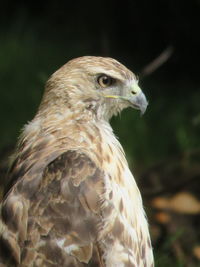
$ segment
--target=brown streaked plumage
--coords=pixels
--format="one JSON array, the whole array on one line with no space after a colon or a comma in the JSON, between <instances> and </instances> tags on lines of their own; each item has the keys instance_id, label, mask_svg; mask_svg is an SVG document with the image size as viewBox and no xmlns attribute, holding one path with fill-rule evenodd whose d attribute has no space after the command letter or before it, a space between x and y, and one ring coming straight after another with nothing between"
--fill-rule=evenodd
<instances>
[{"instance_id":1,"label":"brown streaked plumage","mask_svg":"<svg viewBox=\"0 0 200 267\"><path fill-rule=\"evenodd\" d=\"M147 102L144 95L138 86L136 79L133 73L114 59L98 57L82 57L70 61L53 74L48 81L43 98L35 118L25 127L17 148L9 174L8 181L1 207L0 234L0 266L66 266L70 267L75 266L126 267L130 266L145 267L153 267L153 258L147 222L144 214L140 192L130 171L121 146L113 134L109 121L111 117L127 107L131 106L144 112L147 106Z\"/></svg>"}]
</instances>

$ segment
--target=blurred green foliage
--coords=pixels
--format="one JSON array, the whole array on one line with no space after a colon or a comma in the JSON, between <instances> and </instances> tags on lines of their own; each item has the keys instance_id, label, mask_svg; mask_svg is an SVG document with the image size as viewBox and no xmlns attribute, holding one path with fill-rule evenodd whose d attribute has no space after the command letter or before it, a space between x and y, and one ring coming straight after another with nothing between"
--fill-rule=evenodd
<instances>
[{"instance_id":1,"label":"blurred green foliage","mask_svg":"<svg viewBox=\"0 0 200 267\"><path fill-rule=\"evenodd\" d=\"M166 267L172 266L175 267L183 267L186 265L180 260L174 260L174 256L169 253L170 250L173 246L174 241L176 241L182 235L184 235L184 231L181 229L174 234L168 237L163 246L156 250L154 254L155 258L155 263L156 263L155 267L159 266ZM194 266L189 266L192 267Z\"/></svg>"}]
</instances>

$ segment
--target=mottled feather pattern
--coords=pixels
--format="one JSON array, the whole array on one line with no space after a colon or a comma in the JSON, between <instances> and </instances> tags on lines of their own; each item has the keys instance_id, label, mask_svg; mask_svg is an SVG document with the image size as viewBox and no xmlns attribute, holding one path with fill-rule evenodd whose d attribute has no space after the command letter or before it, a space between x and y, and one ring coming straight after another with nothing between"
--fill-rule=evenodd
<instances>
[{"instance_id":1,"label":"mottled feather pattern","mask_svg":"<svg viewBox=\"0 0 200 267\"><path fill-rule=\"evenodd\" d=\"M19 183L20 193L16 187L13 197L8 197L5 201L2 210L2 217L3 221L12 232L18 231L17 240L13 241L19 244L19 250L13 256L13 262L19 263L20 261L24 262L28 261L29 257L34 259L36 266L52 266L47 264L50 260L55 266L61 264L66 260L70 263L65 266L71 266L71 260L66 259L66 255L62 258L61 256L63 252L69 250L71 255L75 255L80 261L88 263L92 255L93 249L93 243L97 243L97 231L96 226L100 223L101 213L101 208L99 195L104 189L102 174L92 161L86 156L73 151L68 151L60 156L46 167L43 174L43 180L34 188L30 199L26 199L26 192L23 200L21 196L21 187L20 183L23 183L23 178ZM3 233L1 243L5 242ZM57 254L52 253L56 247ZM42 257L39 256L42 251ZM20 231L22 228L25 232ZM51 254L52 260L49 259ZM47 260L44 257L46 254Z\"/></svg>"},{"instance_id":2,"label":"mottled feather pattern","mask_svg":"<svg viewBox=\"0 0 200 267\"><path fill-rule=\"evenodd\" d=\"M134 74L114 59L106 58L84 57L70 61L54 74L47 83L43 99L35 118L25 127L21 137L9 172L7 185L1 209L0 234L0 266L79 266L126 267L130 266L145 267L153 267L153 257L147 222L143 207L140 193L126 161L123 149L116 138L108 121L111 116L123 108L125 104L114 100L103 99L95 80L96 75L100 73L107 73L119 80L119 86L126 86L132 80L136 80ZM116 83L116 92L120 90Z\"/></svg>"}]
</instances>

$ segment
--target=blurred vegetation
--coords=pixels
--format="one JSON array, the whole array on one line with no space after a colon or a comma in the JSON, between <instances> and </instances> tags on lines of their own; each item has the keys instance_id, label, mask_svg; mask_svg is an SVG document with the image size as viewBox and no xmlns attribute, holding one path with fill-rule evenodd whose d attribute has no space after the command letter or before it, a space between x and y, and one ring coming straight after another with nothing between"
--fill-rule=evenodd
<instances>
[{"instance_id":1,"label":"blurred vegetation","mask_svg":"<svg viewBox=\"0 0 200 267\"><path fill-rule=\"evenodd\" d=\"M200 177L199 166L200 132L200 109L199 42L199 20L200 2L193 0L190 4L177 1L150 2L145 1L127 1L122 6L110 0L105 6L104 0L95 10L91 0L86 4L81 2L77 10L77 4L68 5L63 2L59 4L52 1L48 4L42 3L39 10L32 1L28 4L22 1L16 4L9 1L2 5L0 21L0 91L1 101L0 110L1 118L0 153L2 173L6 172L4 160L13 149L22 126L34 116L40 101L45 83L49 76L58 68L72 58L84 55L106 55L118 59L137 74L141 72L144 66L152 60L169 44L174 47L174 53L167 63L162 66L150 76L144 77L139 81L149 101L149 106L143 117L136 111L130 109L123 111L121 115L112 119L112 124L116 133L125 149L130 165L143 188L145 188L141 181L148 173L146 183L153 176L157 175L159 181L165 178L164 187L169 196L170 191L166 189L170 182L165 181L169 178L180 182L186 172L189 182L191 177ZM167 232L165 227L164 240L159 247L155 245L156 266L198 266L197 261L190 260L190 265L176 252L177 242L185 233L176 230ZM144 194L145 204L149 210L150 225L153 211L150 202L150 196ZM153 190L156 184L154 180L146 186ZM171 186L174 190L174 194L178 186ZM200 243L200 238L194 242ZM8 19L7 14L12 15ZM198 183L193 187L199 187Z\"/></svg>"}]
</instances>

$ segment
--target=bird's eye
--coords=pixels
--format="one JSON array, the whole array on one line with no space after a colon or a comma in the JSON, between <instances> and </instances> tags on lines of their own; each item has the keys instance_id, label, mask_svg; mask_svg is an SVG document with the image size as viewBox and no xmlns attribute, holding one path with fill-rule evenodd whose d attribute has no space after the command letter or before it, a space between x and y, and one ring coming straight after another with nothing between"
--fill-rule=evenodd
<instances>
[{"instance_id":1,"label":"bird's eye","mask_svg":"<svg viewBox=\"0 0 200 267\"><path fill-rule=\"evenodd\" d=\"M104 88L112 85L114 81L114 79L109 76L105 75L100 75L97 80L97 82L98 82L100 86Z\"/></svg>"}]
</instances>

